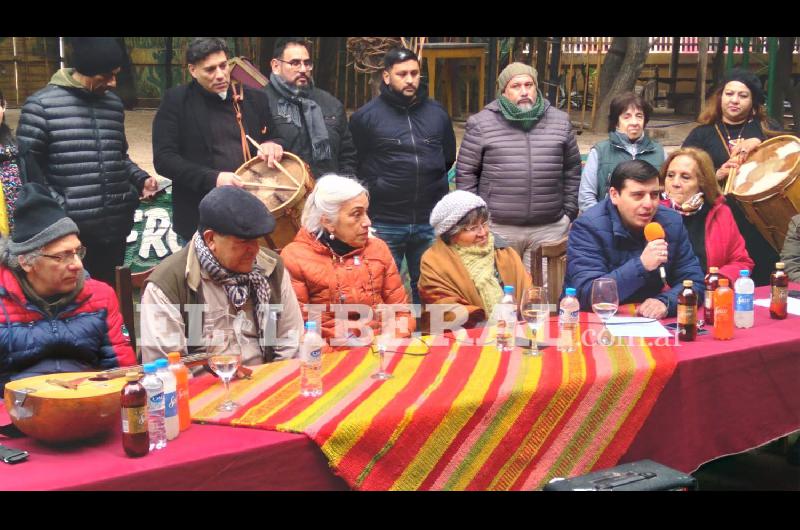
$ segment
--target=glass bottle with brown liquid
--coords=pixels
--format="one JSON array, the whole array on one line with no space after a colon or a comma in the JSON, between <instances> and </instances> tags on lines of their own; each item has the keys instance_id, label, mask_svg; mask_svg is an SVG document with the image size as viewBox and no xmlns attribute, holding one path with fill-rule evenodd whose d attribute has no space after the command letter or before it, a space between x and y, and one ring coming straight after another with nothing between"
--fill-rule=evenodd
<instances>
[{"instance_id":1,"label":"glass bottle with brown liquid","mask_svg":"<svg viewBox=\"0 0 800 530\"><path fill-rule=\"evenodd\" d=\"M695 341L697 334L697 294L692 290L693 280L683 280L683 290L679 293L677 301L678 328L679 338L686 341Z\"/></svg>"},{"instance_id":2,"label":"glass bottle with brown liquid","mask_svg":"<svg viewBox=\"0 0 800 530\"><path fill-rule=\"evenodd\" d=\"M133 457L143 456L149 454L149 439L147 419L147 391L139 381L140 374L129 371L126 375L127 383L123 388L121 394L122 438L122 445L127 455Z\"/></svg>"},{"instance_id":3,"label":"glass bottle with brown liquid","mask_svg":"<svg viewBox=\"0 0 800 530\"><path fill-rule=\"evenodd\" d=\"M714 291L717 289L719 281L719 271L718 267L710 267L708 273L705 277L705 288L704 311L704 324L708 326L714 326Z\"/></svg>"},{"instance_id":4,"label":"glass bottle with brown liquid","mask_svg":"<svg viewBox=\"0 0 800 530\"><path fill-rule=\"evenodd\" d=\"M771 275L770 281L771 289L771 295L769 311L772 319L787 319L788 293L788 277L785 272L785 265L782 261L775 264L776 269Z\"/></svg>"}]
</instances>

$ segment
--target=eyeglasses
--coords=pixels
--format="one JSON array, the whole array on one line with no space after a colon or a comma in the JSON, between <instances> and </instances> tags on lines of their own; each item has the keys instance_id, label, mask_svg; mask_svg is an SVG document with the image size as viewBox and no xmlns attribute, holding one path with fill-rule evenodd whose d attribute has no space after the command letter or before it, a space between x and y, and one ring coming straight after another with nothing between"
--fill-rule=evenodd
<instances>
[{"instance_id":1,"label":"eyeglasses","mask_svg":"<svg viewBox=\"0 0 800 530\"><path fill-rule=\"evenodd\" d=\"M470 226L463 229L465 232L469 232L477 234L482 230L488 232L489 230L489 221L485 221L485 222L475 225Z\"/></svg>"},{"instance_id":2,"label":"eyeglasses","mask_svg":"<svg viewBox=\"0 0 800 530\"><path fill-rule=\"evenodd\" d=\"M307 60L294 59L289 61L287 61L280 59L276 59L279 61L288 64L291 68L296 70L300 69L300 66L303 65L305 66L307 70L312 70L314 66L313 61L309 59Z\"/></svg>"},{"instance_id":3,"label":"eyeglasses","mask_svg":"<svg viewBox=\"0 0 800 530\"><path fill-rule=\"evenodd\" d=\"M54 260L60 263L64 263L69 264L73 262L76 256L82 261L86 254L86 247L82 246L74 251L70 252L63 252L56 254L51 255L47 254L41 254L42 257L46 257Z\"/></svg>"}]
</instances>

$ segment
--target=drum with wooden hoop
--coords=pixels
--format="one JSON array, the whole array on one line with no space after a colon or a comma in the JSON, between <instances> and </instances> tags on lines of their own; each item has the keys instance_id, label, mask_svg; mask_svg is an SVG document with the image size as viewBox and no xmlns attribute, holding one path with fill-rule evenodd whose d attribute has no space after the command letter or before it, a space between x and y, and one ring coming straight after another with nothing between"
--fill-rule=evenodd
<instances>
[{"instance_id":1,"label":"drum with wooden hoop","mask_svg":"<svg viewBox=\"0 0 800 530\"><path fill-rule=\"evenodd\" d=\"M275 218L276 226L273 232L264 239L270 248L280 250L293 240L301 225L300 221L307 195L313 188L314 183L309 166L294 153L284 152L279 167L272 169L268 167L266 162L258 158L251 159L235 171L244 183L244 189L252 193L264 203Z\"/></svg>"},{"instance_id":2,"label":"drum with wooden hoop","mask_svg":"<svg viewBox=\"0 0 800 530\"><path fill-rule=\"evenodd\" d=\"M90 438L120 428L120 393L126 382L125 378L107 379L96 372L71 372L65 373L35 376L8 382L4 390L4 404L13 423L20 431L37 440L52 443L66 443Z\"/></svg>"},{"instance_id":3,"label":"drum with wooden hoop","mask_svg":"<svg viewBox=\"0 0 800 530\"><path fill-rule=\"evenodd\" d=\"M800 212L800 138L789 135L783 135L766 140L750 153L745 163L741 165L726 187L741 206L747 217L771 245L779 252L782 248L789 222L794 215Z\"/></svg>"}]
</instances>

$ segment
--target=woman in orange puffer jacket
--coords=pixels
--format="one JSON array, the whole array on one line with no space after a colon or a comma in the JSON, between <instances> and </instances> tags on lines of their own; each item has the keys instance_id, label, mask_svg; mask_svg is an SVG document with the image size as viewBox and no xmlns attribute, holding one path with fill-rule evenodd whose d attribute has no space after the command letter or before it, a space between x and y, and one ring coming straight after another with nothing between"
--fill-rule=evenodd
<instances>
[{"instance_id":1,"label":"woman in orange puffer jacket","mask_svg":"<svg viewBox=\"0 0 800 530\"><path fill-rule=\"evenodd\" d=\"M307 199L301 221L303 226L294 239L281 253L305 318L320 321L321 335L334 350L366 344L353 340L363 335L362 325L367 325L380 334L385 314L386 324L396 328L396 337L408 337L415 329L415 320L409 311L396 311L393 318L377 309L380 304L407 304L408 298L391 253L385 242L369 235L370 220L368 216L369 197L366 189L353 179L328 174L318 180L314 189ZM359 304L360 308L336 309L337 304ZM362 316L365 321L357 323Z\"/></svg>"}]
</instances>

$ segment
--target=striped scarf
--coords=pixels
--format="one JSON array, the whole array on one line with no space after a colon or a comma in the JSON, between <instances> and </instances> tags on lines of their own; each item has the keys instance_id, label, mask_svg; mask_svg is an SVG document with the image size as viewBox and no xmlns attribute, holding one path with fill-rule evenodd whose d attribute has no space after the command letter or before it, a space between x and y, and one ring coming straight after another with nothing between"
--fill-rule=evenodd
<instances>
[{"instance_id":1,"label":"striped scarf","mask_svg":"<svg viewBox=\"0 0 800 530\"><path fill-rule=\"evenodd\" d=\"M256 312L256 322L260 325L263 312L267 311L270 298L270 288L264 271L256 264L250 273L234 273L221 266L205 243L200 234L196 233L193 239L194 244L201 268L209 275L214 282L222 285L231 304L238 310L244 306L251 292L255 292L257 303L254 304Z\"/></svg>"},{"instance_id":2,"label":"striped scarf","mask_svg":"<svg viewBox=\"0 0 800 530\"><path fill-rule=\"evenodd\" d=\"M503 293L495 271L494 236L490 232L486 246L477 246L463 247L455 244L451 247L460 258L469 276L473 281L483 302L484 308L488 316L496 304L500 302Z\"/></svg>"}]
</instances>

